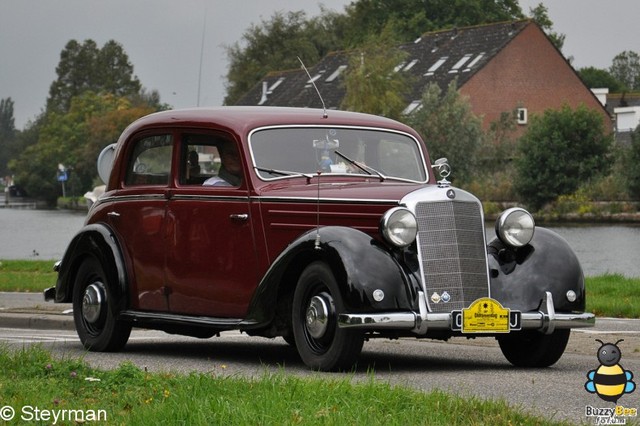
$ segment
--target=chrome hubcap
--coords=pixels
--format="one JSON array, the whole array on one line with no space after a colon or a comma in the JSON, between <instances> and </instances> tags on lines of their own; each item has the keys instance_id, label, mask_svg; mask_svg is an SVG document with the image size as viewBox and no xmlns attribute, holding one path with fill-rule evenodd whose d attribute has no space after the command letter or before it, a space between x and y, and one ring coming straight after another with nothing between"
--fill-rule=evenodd
<instances>
[{"instance_id":1,"label":"chrome hubcap","mask_svg":"<svg viewBox=\"0 0 640 426\"><path fill-rule=\"evenodd\" d=\"M325 335L328 327L329 312L329 308L326 301L321 296L314 296L310 301L309 305L306 312L306 327L311 337L318 339Z\"/></svg>"},{"instance_id":2,"label":"chrome hubcap","mask_svg":"<svg viewBox=\"0 0 640 426\"><path fill-rule=\"evenodd\" d=\"M105 300L102 283L92 283L85 290L82 302L82 314L85 320L89 323L96 323L100 317Z\"/></svg>"}]
</instances>

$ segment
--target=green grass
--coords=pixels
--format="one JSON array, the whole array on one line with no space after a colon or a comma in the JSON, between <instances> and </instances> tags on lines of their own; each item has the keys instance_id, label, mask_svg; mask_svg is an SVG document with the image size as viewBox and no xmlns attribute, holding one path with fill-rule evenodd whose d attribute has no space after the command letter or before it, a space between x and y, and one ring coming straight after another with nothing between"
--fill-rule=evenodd
<instances>
[{"instance_id":1,"label":"green grass","mask_svg":"<svg viewBox=\"0 0 640 426\"><path fill-rule=\"evenodd\" d=\"M439 391L424 393L380 382L371 376L362 383L354 383L349 376L341 375L334 379L302 378L279 373L264 373L259 378L224 377L212 372L183 375L170 372L148 373L126 361L116 369L108 371L91 368L80 359L56 359L40 346L13 350L0 345L0 364L5 372L0 377L1 405L13 407L19 417L23 407L27 406L59 412L73 410L93 410L94 414L104 411L108 424L170 424L207 425L211 424L254 425L258 424L271 425L365 425L493 425L497 424L538 425L564 424L529 416L510 408L502 401L486 401L475 398L462 398ZM75 421L60 422L71 425Z\"/></svg>"},{"instance_id":2,"label":"green grass","mask_svg":"<svg viewBox=\"0 0 640 426\"><path fill-rule=\"evenodd\" d=\"M606 274L608 275L586 277L587 301L587 311L594 313L598 316L632 318L640 318L640 304L634 302L640 297L640 278L627 278L618 274ZM47 288L55 285L57 275L53 270L54 261L12 260L0 260L0 291L40 292Z\"/></svg>"},{"instance_id":3,"label":"green grass","mask_svg":"<svg viewBox=\"0 0 640 426\"><path fill-rule=\"evenodd\" d=\"M598 316L626 318L640 318L640 307L637 302L640 297L640 279L628 278L618 274L608 274L603 276L589 277L586 280L587 302L587 311L593 312Z\"/></svg>"},{"instance_id":4,"label":"green grass","mask_svg":"<svg viewBox=\"0 0 640 426\"><path fill-rule=\"evenodd\" d=\"M54 261L11 260L0 260L0 291L39 292L49 287L55 286L57 275L53 270Z\"/></svg>"}]
</instances>

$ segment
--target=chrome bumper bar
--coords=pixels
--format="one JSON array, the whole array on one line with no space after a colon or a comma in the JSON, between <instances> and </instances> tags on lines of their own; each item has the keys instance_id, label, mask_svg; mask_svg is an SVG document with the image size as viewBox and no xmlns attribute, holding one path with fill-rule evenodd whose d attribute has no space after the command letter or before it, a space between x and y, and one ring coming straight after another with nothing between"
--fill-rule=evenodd
<instances>
[{"instance_id":1,"label":"chrome bumper bar","mask_svg":"<svg viewBox=\"0 0 640 426\"><path fill-rule=\"evenodd\" d=\"M452 313L428 313L424 292L419 293L419 312L410 311L402 312L377 313L365 314L340 314L338 318L338 325L342 328L353 328L375 330L396 329L409 330L417 334L426 334L428 330L454 330ZM590 313L574 314L555 313L551 292L546 292L541 302L538 312L521 312L521 329L536 330L550 335L556 329L593 327L595 323L595 315Z\"/></svg>"}]
</instances>

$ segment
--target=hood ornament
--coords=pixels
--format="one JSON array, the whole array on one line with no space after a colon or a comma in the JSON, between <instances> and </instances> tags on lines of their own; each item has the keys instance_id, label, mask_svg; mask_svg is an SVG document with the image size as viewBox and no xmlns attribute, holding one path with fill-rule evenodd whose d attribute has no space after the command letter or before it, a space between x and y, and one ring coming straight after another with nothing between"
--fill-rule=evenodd
<instances>
[{"instance_id":1,"label":"hood ornament","mask_svg":"<svg viewBox=\"0 0 640 426\"><path fill-rule=\"evenodd\" d=\"M446 179L450 176L451 168L448 162L447 158L438 158L431 167L437 170L441 180L437 181L439 187L444 188L450 186L451 182Z\"/></svg>"}]
</instances>

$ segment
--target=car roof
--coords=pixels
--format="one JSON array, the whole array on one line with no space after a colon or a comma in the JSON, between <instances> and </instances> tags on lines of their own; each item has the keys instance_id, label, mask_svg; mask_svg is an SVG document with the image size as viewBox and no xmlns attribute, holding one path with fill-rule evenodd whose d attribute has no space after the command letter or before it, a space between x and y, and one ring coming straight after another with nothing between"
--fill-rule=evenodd
<instances>
[{"instance_id":1,"label":"car roof","mask_svg":"<svg viewBox=\"0 0 640 426\"><path fill-rule=\"evenodd\" d=\"M141 118L130 125L123 134L123 137L142 128L174 126L185 127L189 126L226 128L240 134L245 134L249 131L259 127L276 125L319 125L323 126L344 125L351 125L388 128L409 133L417 137L417 133L409 127L397 121L376 115L336 110L327 110L325 116L325 111L321 109L280 107L238 106L225 106L221 107L192 108L170 110L154 113Z\"/></svg>"}]
</instances>

